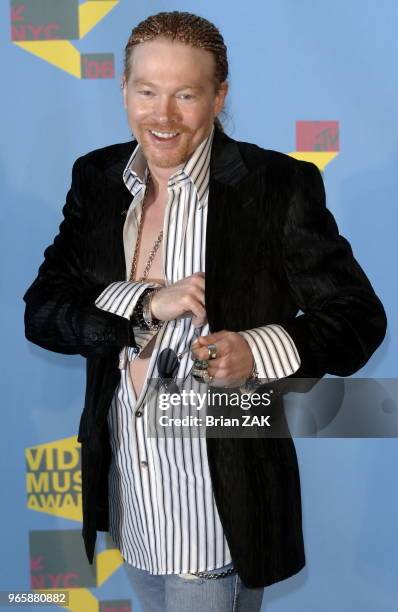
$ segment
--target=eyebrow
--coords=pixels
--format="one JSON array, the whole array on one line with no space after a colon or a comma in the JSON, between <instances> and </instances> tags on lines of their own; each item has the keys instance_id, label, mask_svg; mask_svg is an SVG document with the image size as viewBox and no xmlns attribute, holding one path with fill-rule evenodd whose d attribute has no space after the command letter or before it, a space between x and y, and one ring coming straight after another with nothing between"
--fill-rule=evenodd
<instances>
[{"instance_id":1,"label":"eyebrow","mask_svg":"<svg viewBox=\"0 0 398 612\"><path fill-rule=\"evenodd\" d=\"M134 85L143 85L151 87L156 88L155 84L148 81L147 80L138 78L139 79L133 79L132 81ZM185 89L190 89L200 91L204 90L202 86L198 86L187 84L185 84L178 88L178 91Z\"/></svg>"}]
</instances>

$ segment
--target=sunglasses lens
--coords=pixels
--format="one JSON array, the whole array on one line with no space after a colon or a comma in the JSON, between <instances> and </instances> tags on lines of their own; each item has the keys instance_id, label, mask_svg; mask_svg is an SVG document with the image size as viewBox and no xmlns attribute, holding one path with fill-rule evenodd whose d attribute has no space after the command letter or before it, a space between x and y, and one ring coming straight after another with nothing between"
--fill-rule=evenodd
<instances>
[{"instance_id":1,"label":"sunglasses lens","mask_svg":"<svg viewBox=\"0 0 398 612\"><path fill-rule=\"evenodd\" d=\"M179 365L178 357L173 349L166 348L159 355L157 364L159 376L164 379L169 379L174 378L177 373Z\"/></svg>"}]
</instances>

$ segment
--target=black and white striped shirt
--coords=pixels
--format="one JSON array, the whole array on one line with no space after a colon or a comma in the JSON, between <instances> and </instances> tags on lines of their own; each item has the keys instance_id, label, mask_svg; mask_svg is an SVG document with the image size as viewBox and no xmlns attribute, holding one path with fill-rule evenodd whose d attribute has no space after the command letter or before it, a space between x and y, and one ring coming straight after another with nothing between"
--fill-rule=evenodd
<instances>
[{"instance_id":1,"label":"black and white striped shirt","mask_svg":"<svg viewBox=\"0 0 398 612\"><path fill-rule=\"evenodd\" d=\"M161 350L168 347L180 353L193 342L194 330L191 318L167 321L158 332L134 330L139 350L125 347L120 354L121 379L112 402L108 420L113 454L109 478L110 494L110 532L126 561L153 574L184 573L216 569L232 561L214 498L207 458L206 437L147 437L145 419L141 415L145 412L148 381L157 377L156 361ZM163 233L163 256L165 285L169 285L196 272L205 272L205 246L211 146L215 130L201 143L182 169L169 178L168 201L165 209ZM280 325L269 325L241 332L250 345L260 378L279 378L292 374L299 368L300 360L292 339ZM124 182L134 197L127 214L123 233L126 262L126 279L128 279L145 190L146 164L141 148L137 145L123 173ZM113 282L95 301L99 308L130 318L139 297L147 287L156 287L154 283L126 281ZM150 360L146 379L139 397L135 395L126 361L134 359L156 333L155 345ZM185 378L193 364L188 350L179 363L178 378ZM210 333L207 323L201 330L202 336Z\"/></svg>"}]
</instances>

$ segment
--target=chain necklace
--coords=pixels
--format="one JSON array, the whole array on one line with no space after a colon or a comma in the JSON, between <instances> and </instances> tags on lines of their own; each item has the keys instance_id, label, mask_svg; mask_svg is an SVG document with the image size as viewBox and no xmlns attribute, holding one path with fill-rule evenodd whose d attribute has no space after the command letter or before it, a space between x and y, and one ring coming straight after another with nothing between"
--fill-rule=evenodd
<instances>
[{"instance_id":1,"label":"chain necklace","mask_svg":"<svg viewBox=\"0 0 398 612\"><path fill-rule=\"evenodd\" d=\"M142 203L142 209L140 221L138 229L137 238L134 252L129 280L134 282L137 269L138 259L138 254L140 246L143 227L144 211L151 178L149 171L144 196ZM161 230L153 246L143 273L142 277L138 280L142 281L146 279L163 237L163 230Z\"/></svg>"}]
</instances>

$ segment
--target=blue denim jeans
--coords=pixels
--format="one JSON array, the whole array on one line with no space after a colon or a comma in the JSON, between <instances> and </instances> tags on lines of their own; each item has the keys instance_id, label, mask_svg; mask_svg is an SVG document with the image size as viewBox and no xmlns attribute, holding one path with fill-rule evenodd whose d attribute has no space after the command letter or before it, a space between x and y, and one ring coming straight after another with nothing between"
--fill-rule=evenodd
<instances>
[{"instance_id":1,"label":"blue denim jeans","mask_svg":"<svg viewBox=\"0 0 398 612\"><path fill-rule=\"evenodd\" d=\"M144 612L256 612L260 612L264 588L249 588L244 585L236 572L221 578L214 579L201 577L191 574L177 574L155 575L125 563L126 572L135 594L140 602ZM218 573L233 566L233 562L222 567L211 571L211 573Z\"/></svg>"}]
</instances>

